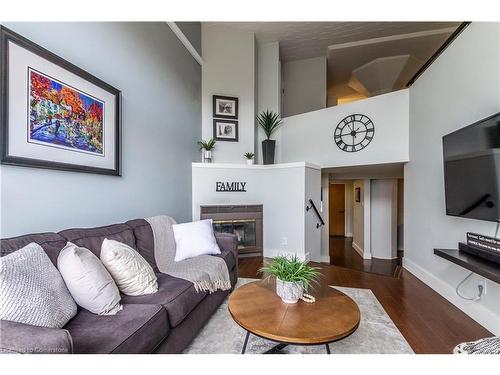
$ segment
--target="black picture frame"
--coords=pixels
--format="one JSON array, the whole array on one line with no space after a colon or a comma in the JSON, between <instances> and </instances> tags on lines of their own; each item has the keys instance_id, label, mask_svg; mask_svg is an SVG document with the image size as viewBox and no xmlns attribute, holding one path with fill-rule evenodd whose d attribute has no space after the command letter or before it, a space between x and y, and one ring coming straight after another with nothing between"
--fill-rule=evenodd
<instances>
[{"instance_id":1,"label":"black picture frame","mask_svg":"<svg viewBox=\"0 0 500 375\"><path fill-rule=\"evenodd\" d=\"M360 202L361 200L361 189L360 187L356 187L355 190L355 202Z\"/></svg>"},{"instance_id":2,"label":"black picture frame","mask_svg":"<svg viewBox=\"0 0 500 375\"><path fill-rule=\"evenodd\" d=\"M238 99L237 97L233 97L217 95L213 95L213 117L216 118L234 119L238 119ZM222 113L217 110L217 102L218 100L222 100L227 101L234 102L234 115L231 114L227 115Z\"/></svg>"},{"instance_id":3,"label":"black picture frame","mask_svg":"<svg viewBox=\"0 0 500 375\"><path fill-rule=\"evenodd\" d=\"M35 43L5 27L0 25L0 136L1 158L0 163L6 165L49 169L109 175L117 176L121 176L121 100L122 98L121 91L117 89L84 70ZM114 168L102 168L91 166L49 161L9 155L9 54L8 43L9 41L25 49L74 74L100 88L114 95L115 109L115 122L114 126L115 130Z\"/></svg>"},{"instance_id":4,"label":"black picture frame","mask_svg":"<svg viewBox=\"0 0 500 375\"><path fill-rule=\"evenodd\" d=\"M217 141L238 142L239 140L238 121L233 120L217 119L213 119L213 139L214 137ZM220 123L234 125L235 133L233 138L219 137L217 131L217 124Z\"/></svg>"}]
</instances>

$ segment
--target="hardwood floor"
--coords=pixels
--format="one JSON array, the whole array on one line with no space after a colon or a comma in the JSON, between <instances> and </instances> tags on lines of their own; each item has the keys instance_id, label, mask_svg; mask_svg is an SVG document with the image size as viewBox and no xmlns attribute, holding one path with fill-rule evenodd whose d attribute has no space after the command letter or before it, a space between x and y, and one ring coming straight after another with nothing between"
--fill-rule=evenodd
<instances>
[{"instance_id":1,"label":"hardwood floor","mask_svg":"<svg viewBox=\"0 0 500 375\"><path fill-rule=\"evenodd\" d=\"M377 259L374 258L370 260L364 259L361 256L352 246L352 238L337 236L332 236L329 238L330 246L330 264L341 267L393 277L399 277L402 268L401 265L402 263L401 258L391 260Z\"/></svg>"},{"instance_id":2,"label":"hardwood floor","mask_svg":"<svg viewBox=\"0 0 500 375\"><path fill-rule=\"evenodd\" d=\"M451 353L455 345L461 342L475 340L493 335L407 271L403 269L399 278L389 277L331 265L315 263L315 266L320 267L324 276L323 281L331 285L371 289L390 317L416 353ZM239 277L259 278L258 269L262 266L263 258L247 258L239 260Z\"/></svg>"}]
</instances>

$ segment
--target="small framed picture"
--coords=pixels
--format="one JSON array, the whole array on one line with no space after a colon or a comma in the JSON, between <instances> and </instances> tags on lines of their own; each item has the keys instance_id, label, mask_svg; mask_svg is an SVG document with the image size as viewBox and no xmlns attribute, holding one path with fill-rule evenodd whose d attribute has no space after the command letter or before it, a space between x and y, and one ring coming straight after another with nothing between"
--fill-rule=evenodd
<instances>
[{"instance_id":1,"label":"small framed picture","mask_svg":"<svg viewBox=\"0 0 500 375\"><path fill-rule=\"evenodd\" d=\"M224 96L213 95L213 117L222 118L238 119L238 98L234 97L230 97Z\"/></svg>"},{"instance_id":2,"label":"small framed picture","mask_svg":"<svg viewBox=\"0 0 500 375\"><path fill-rule=\"evenodd\" d=\"M355 188L355 200L356 202L360 202L361 200L361 191L360 187L356 187L358 188Z\"/></svg>"},{"instance_id":3,"label":"small framed picture","mask_svg":"<svg viewBox=\"0 0 500 375\"><path fill-rule=\"evenodd\" d=\"M238 142L238 122L229 120L223 120L213 119L213 135L216 140L221 141L229 141Z\"/></svg>"}]
</instances>

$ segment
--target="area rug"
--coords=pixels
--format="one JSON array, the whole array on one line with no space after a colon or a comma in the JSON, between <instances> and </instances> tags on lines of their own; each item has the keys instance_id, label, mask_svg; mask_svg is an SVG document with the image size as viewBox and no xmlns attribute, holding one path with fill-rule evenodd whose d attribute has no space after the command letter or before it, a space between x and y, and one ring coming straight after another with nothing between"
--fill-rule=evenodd
<instances>
[{"instance_id":1,"label":"area rug","mask_svg":"<svg viewBox=\"0 0 500 375\"><path fill-rule=\"evenodd\" d=\"M371 290L367 289L351 288L332 286L351 297L359 306L361 317L359 327L353 334L346 338L330 344L331 354L406 354L413 353L412 349L385 311ZM218 309L184 353L191 354L240 354L247 331L237 325L230 316L226 300ZM247 354L255 354L262 353L276 345L276 343L258 337L251 334L249 340L246 351ZM326 354L325 345L315 346L301 346L289 345L283 351L288 353L299 354ZM237 287L256 280L252 279L239 278Z\"/></svg>"}]
</instances>

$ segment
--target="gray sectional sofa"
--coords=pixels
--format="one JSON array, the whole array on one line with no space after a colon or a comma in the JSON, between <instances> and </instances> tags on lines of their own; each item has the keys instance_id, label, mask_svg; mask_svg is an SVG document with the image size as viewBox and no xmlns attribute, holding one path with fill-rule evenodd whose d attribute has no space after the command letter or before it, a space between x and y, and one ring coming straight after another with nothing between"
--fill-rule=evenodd
<instances>
[{"instance_id":1,"label":"gray sectional sofa","mask_svg":"<svg viewBox=\"0 0 500 375\"><path fill-rule=\"evenodd\" d=\"M125 223L96 228L80 229L70 229L55 233L31 234L13 238L0 240L1 257L19 249L32 242L40 244L55 265L59 253L68 241L87 248L99 257L102 242L105 238L112 239L125 243L138 251L154 269L158 277L159 291L154 294L139 296L122 296L123 310L112 316L99 316L79 307L77 315L62 329L43 328L9 321L0 321L0 351L16 353L180 353L185 349L231 291L218 291L214 293L196 292L191 282L160 273L155 262L152 230L148 222L142 219L136 219ZM232 287L236 284L238 268L237 240L235 235L217 233L216 238L222 253L220 257L224 259L229 269Z\"/></svg>"}]
</instances>

